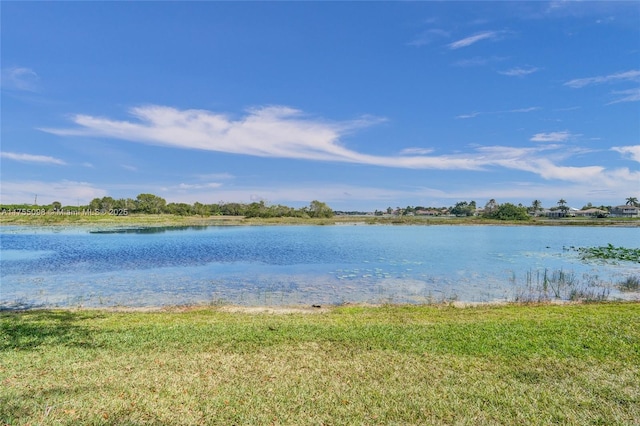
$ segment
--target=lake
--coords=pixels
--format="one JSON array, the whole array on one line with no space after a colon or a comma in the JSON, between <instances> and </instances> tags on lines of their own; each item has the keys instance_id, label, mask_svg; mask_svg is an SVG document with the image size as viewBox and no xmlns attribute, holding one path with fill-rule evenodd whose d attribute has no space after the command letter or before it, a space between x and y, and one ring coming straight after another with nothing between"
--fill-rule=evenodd
<instances>
[{"instance_id":1,"label":"lake","mask_svg":"<svg viewBox=\"0 0 640 426\"><path fill-rule=\"evenodd\" d=\"M575 248L608 245L639 248L638 228L559 226L433 226L338 225L334 226L223 226L114 229L79 227L0 226L0 308L25 307L137 307L194 304L297 305L356 303L427 303L447 301L483 302L569 298L582 294L588 298L639 299L638 292L621 292L615 287L619 282L640 274L640 264L628 262L583 261Z\"/></svg>"}]
</instances>

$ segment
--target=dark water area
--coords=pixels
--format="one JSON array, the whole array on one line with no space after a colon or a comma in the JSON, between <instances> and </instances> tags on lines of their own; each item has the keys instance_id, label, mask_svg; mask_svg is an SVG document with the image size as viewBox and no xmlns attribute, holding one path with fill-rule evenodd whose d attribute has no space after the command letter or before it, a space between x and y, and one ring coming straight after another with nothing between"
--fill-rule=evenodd
<instances>
[{"instance_id":1,"label":"dark water area","mask_svg":"<svg viewBox=\"0 0 640 426\"><path fill-rule=\"evenodd\" d=\"M294 305L356 303L425 303L455 300L470 302L508 301L539 297L569 298L578 289L594 295L606 294L608 299L638 299L638 293L617 291L617 283L640 274L640 265L628 262L584 262L573 248L607 245L639 248L638 228L475 226L363 226L209 226L106 228L102 229L4 226L0 228L0 308L27 306L126 306L130 307L220 303L247 305Z\"/></svg>"}]
</instances>

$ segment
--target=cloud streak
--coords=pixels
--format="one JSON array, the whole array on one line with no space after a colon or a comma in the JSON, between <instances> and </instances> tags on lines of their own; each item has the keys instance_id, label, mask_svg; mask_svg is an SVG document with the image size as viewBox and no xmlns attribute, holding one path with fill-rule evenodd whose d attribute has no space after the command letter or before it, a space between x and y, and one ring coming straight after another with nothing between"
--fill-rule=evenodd
<instances>
[{"instance_id":1,"label":"cloud streak","mask_svg":"<svg viewBox=\"0 0 640 426\"><path fill-rule=\"evenodd\" d=\"M522 77L536 72L540 69L535 67L523 68L517 67L505 71L497 72L500 74L508 76L517 77Z\"/></svg>"},{"instance_id":2,"label":"cloud streak","mask_svg":"<svg viewBox=\"0 0 640 426\"><path fill-rule=\"evenodd\" d=\"M612 94L617 95L625 95L621 98L608 103L608 105L625 102L635 102L640 101L640 88L635 88L633 89L624 90L618 91L613 91Z\"/></svg>"},{"instance_id":3,"label":"cloud streak","mask_svg":"<svg viewBox=\"0 0 640 426\"><path fill-rule=\"evenodd\" d=\"M525 108L521 108L509 110L494 111L482 112L475 112L467 114L464 114L456 116L457 119L465 119L474 118L480 115L491 115L495 114L514 113L526 113L536 111L542 109L539 107L527 107Z\"/></svg>"},{"instance_id":4,"label":"cloud streak","mask_svg":"<svg viewBox=\"0 0 640 426\"><path fill-rule=\"evenodd\" d=\"M456 41L447 45L450 49L454 50L469 46L483 40L493 40L497 38L500 33L497 31L485 31Z\"/></svg>"},{"instance_id":5,"label":"cloud streak","mask_svg":"<svg viewBox=\"0 0 640 426\"><path fill-rule=\"evenodd\" d=\"M450 156L429 157L400 155L387 157L364 154L345 148L341 143L342 137L358 129L380 123L383 119L367 117L345 122L329 122L307 117L297 110L288 107L274 106L250 109L244 117L234 120L225 115L202 110L182 110L161 106L134 107L130 112L138 121L120 121L85 115L76 115L72 119L79 127L72 129L40 129L47 132L63 136L89 136L106 137L174 148L204 150L263 157L290 158L307 160L344 162L403 168L464 169L478 169L482 166L470 158Z\"/></svg>"},{"instance_id":6,"label":"cloud streak","mask_svg":"<svg viewBox=\"0 0 640 426\"><path fill-rule=\"evenodd\" d=\"M561 132L537 133L531 137L530 141L537 142L566 142L569 138L573 136L570 132L566 131L559 131Z\"/></svg>"},{"instance_id":7,"label":"cloud streak","mask_svg":"<svg viewBox=\"0 0 640 426\"><path fill-rule=\"evenodd\" d=\"M430 29L420 34L410 42L407 44L411 46L420 47L432 43L435 39L440 38L444 38L449 37L449 32L439 29Z\"/></svg>"},{"instance_id":8,"label":"cloud streak","mask_svg":"<svg viewBox=\"0 0 640 426\"><path fill-rule=\"evenodd\" d=\"M15 161L30 163L46 164L63 165L68 164L62 160L49 156L39 155L35 155L23 153L4 152L0 152L0 157Z\"/></svg>"},{"instance_id":9,"label":"cloud streak","mask_svg":"<svg viewBox=\"0 0 640 426\"><path fill-rule=\"evenodd\" d=\"M596 84L610 83L622 81L636 81L640 80L640 70L631 70L629 71L621 72L604 76L600 76L585 78L574 79L564 83L564 85L569 87L576 88L580 88L591 85Z\"/></svg>"},{"instance_id":10,"label":"cloud streak","mask_svg":"<svg viewBox=\"0 0 640 426\"><path fill-rule=\"evenodd\" d=\"M2 70L2 84L3 88L7 88L15 90L34 92L37 91L37 87L39 79L38 74L30 68L22 67L10 67Z\"/></svg>"},{"instance_id":11,"label":"cloud streak","mask_svg":"<svg viewBox=\"0 0 640 426\"><path fill-rule=\"evenodd\" d=\"M535 173L545 178L550 177L575 181L603 170L600 166L578 167L557 166L542 153L559 147L550 145L527 148L493 147L477 148L476 152L445 155L432 155L430 148L414 147L405 149L393 156L372 155L351 150L343 145L341 139L346 135L358 129L380 123L382 119L366 117L346 122L332 122L308 117L300 111L286 107L274 106L250 109L244 117L232 119L226 115L203 110L182 110L161 106L145 106L131 109L136 121L120 121L86 115L77 115L72 118L78 127L70 129L40 129L47 132L63 136L90 136L105 137L174 148L210 151L252 156L352 163L395 168L445 170L486 170L495 166ZM567 132L553 132L534 135L532 141L552 142L563 141L572 136ZM538 108L525 108L509 112L527 112Z\"/></svg>"}]
</instances>

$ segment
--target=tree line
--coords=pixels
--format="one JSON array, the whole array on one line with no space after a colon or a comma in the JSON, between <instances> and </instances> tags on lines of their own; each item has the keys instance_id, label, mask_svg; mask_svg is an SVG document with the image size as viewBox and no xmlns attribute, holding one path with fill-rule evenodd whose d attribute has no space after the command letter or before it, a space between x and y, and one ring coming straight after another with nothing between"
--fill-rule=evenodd
<instances>
[{"instance_id":1,"label":"tree line","mask_svg":"<svg viewBox=\"0 0 640 426\"><path fill-rule=\"evenodd\" d=\"M39 206L24 204L0 205L2 211L23 210L37 208L52 212L61 211L72 212L85 210L106 212L115 210L125 211L129 214L170 214L182 216L215 216L220 215L268 218L287 217L310 218L330 218L337 214L370 214L366 212L336 212L325 203L314 200L307 207L295 208L278 204L269 206L263 201L249 203L221 202L212 204L194 203L168 203L161 197L148 193L141 193L134 199L126 198L115 199L111 197L94 198L88 205L64 206L56 200L49 205ZM486 218L504 220L527 220L532 216L536 216L544 210L541 201L535 200L528 206L505 203L500 204L491 198L480 210L475 201L461 201L450 207L432 207L416 206L398 207L394 209L390 207L383 211L376 210L374 215L381 216L385 214L401 215L399 216L421 214L426 211L436 215L474 216L478 215ZM552 211L558 210L565 214L570 210L565 199L560 199L555 206L548 208ZM581 210L595 208L607 213L613 206L595 206L588 202ZM625 205L640 207L637 197L627 197Z\"/></svg>"},{"instance_id":2,"label":"tree line","mask_svg":"<svg viewBox=\"0 0 640 426\"><path fill-rule=\"evenodd\" d=\"M529 207L520 203L516 205L508 202L500 204L495 199L491 199L485 204L483 208L479 208L476 201L462 201L458 202L453 206L447 208L443 207L408 206L405 208L398 207L395 209L389 207L384 211L375 210L375 215L383 215L384 213L398 215L408 215L421 214L421 212L429 212L436 215L454 215L459 217L480 216L485 218L503 220L529 220L531 216L536 216L545 210L540 200L534 200ZM581 210L596 209L601 211L598 217L605 217L613 207L604 205L596 206L591 203L587 203ZM547 210L554 211L560 211L563 215L567 215L570 209L565 199L560 199L556 206L552 206ZM631 206L640 207L637 197L628 197L625 204Z\"/></svg>"},{"instance_id":3,"label":"tree line","mask_svg":"<svg viewBox=\"0 0 640 426\"><path fill-rule=\"evenodd\" d=\"M55 201L49 205L35 207L53 212L59 212L66 211L71 212L88 210L105 212L114 211L125 211L129 214L172 214L182 216L215 216L219 215L270 218L278 217L327 218L333 217L334 211L325 203L314 200L307 206L300 208L296 208L280 205L268 205L263 201L248 203L222 202L211 204L205 204L198 202L192 204L171 202L167 203L165 199L153 194L141 193L135 199L129 198L114 199L108 196L93 199L88 205L64 206L59 202ZM0 205L1 210L16 210L33 209L35 205L17 204L10 205Z\"/></svg>"}]
</instances>

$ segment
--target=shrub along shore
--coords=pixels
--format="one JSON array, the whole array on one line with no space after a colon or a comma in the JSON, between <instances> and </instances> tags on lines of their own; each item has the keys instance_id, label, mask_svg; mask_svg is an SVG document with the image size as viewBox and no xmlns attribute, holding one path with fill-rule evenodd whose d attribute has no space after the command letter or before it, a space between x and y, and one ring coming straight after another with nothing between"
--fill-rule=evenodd
<instances>
[{"instance_id":1,"label":"shrub along shore","mask_svg":"<svg viewBox=\"0 0 640 426\"><path fill-rule=\"evenodd\" d=\"M632 425L640 419L640 303L571 304L567 305L533 304L455 308L450 305L422 306L349 306L271 311L255 309L248 312L227 307L188 308L149 312L121 312L98 310L35 310L0 313L0 423L14 425L39 424L383 424L583 424Z\"/></svg>"}]
</instances>

